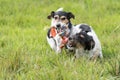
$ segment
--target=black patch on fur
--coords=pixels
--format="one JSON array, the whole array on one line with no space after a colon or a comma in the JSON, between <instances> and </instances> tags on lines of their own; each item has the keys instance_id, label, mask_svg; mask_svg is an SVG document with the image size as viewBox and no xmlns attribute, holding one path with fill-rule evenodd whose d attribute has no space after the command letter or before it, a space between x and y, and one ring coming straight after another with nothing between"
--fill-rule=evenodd
<instances>
[{"instance_id":1,"label":"black patch on fur","mask_svg":"<svg viewBox=\"0 0 120 80\"><path fill-rule=\"evenodd\" d=\"M70 12L67 13L67 18L70 19L72 18L75 19L75 16Z\"/></svg>"},{"instance_id":2,"label":"black patch on fur","mask_svg":"<svg viewBox=\"0 0 120 80\"><path fill-rule=\"evenodd\" d=\"M47 33L48 38L52 38L50 36L50 30L52 29L49 29Z\"/></svg>"},{"instance_id":3,"label":"black patch on fur","mask_svg":"<svg viewBox=\"0 0 120 80\"><path fill-rule=\"evenodd\" d=\"M68 27L70 30L72 27L72 26L71 22L69 22Z\"/></svg>"},{"instance_id":4,"label":"black patch on fur","mask_svg":"<svg viewBox=\"0 0 120 80\"><path fill-rule=\"evenodd\" d=\"M67 16L66 17L69 21L72 17L74 20L75 16L70 12L60 11L54 12L53 10L50 15L47 16L48 19L54 18L55 15L59 15L59 17L63 16Z\"/></svg>"},{"instance_id":5,"label":"black patch on fur","mask_svg":"<svg viewBox=\"0 0 120 80\"><path fill-rule=\"evenodd\" d=\"M76 47L76 42L79 42L77 40L77 36L76 35L71 37L69 35L68 42L68 46L71 47Z\"/></svg>"},{"instance_id":6,"label":"black patch on fur","mask_svg":"<svg viewBox=\"0 0 120 80\"><path fill-rule=\"evenodd\" d=\"M79 28L83 30L81 31L88 33L86 32L91 32L91 30L90 26L86 25L87 24L82 24L82 26L81 24Z\"/></svg>"},{"instance_id":7,"label":"black patch on fur","mask_svg":"<svg viewBox=\"0 0 120 80\"><path fill-rule=\"evenodd\" d=\"M66 16L69 21L72 17L74 20L75 17L71 12L59 11L54 13L56 14L54 15L59 15L61 17L62 16Z\"/></svg>"},{"instance_id":8,"label":"black patch on fur","mask_svg":"<svg viewBox=\"0 0 120 80\"><path fill-rule=\"evenodd\" d=\"M66 16L67 18L67 12L63 11L62 11L55 12L55 15L59 15L61 17L62 16Z\"/></svg>"},{"instance_id":9,"label":"black patch on fur","mask_svg":"<svg viewBox=\"0 0 120 80\"><path fill-rule=\"evenodd\" d=\"M90 50L94 48L95 44L95 43L92 36L90 36L85 32L81 32L76 34L76 38L77 42L79 42L83 47L84 45L84 50Z\"/></svg>"},{"instance_id":10,"label":"black patch on fur","mask_svg":"<svg viewBox=\"0 0 120 80\"><path fill-rule=\"evenodd\" d=\"M55 13L54 11L51 11L51 14L46 17L49 19L50 19L54 17Z\"/></svg>"}]
</instances>

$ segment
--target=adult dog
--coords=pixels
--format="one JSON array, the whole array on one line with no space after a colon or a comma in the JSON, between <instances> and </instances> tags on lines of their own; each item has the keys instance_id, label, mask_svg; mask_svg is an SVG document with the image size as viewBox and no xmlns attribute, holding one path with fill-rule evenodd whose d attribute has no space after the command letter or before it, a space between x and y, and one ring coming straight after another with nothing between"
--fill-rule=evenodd
<instances>
[{"instance_id":1,"label":"adult dog","mask_svg":"<svg viewBox=\"0 0 120 80\"><path fill-rule=\"evenodd\" d=\"M83 55L88 54L89 56L89 58L95 58L100 57L100 58L104 57L102 55L102 51L100 42L96 34L92 28L92 27L86 24L79 24L75 26L73 25L72 24L70 20L72 17L74 20L75 16L70 12L66 12L61 9L60 9L55 12L56 11L52 11L50 15L49 14L48 19L52 19L51 26L51 27L48 31L47 36L47 40L51 48L57 52L58 53L60 53L62 48L61 47L62 44L65 44L62 46L68 46L66 47L70 50L75 50L75 57L78 58Z\"/></svg>"},{"instance_id":2,"label":"adult dog","mask_svg":"<svg viewBox=\"0 0 120 80\"><path fill-rule=\"evenodd\" d=\"M52 19L51 24L51 26L49 30L48 31L47 36L47 40L51 48L58 53L60 53L63 46L65 46L68 40L68 38L70 34L72 26L70 19L75 17L74 16L71 12L67 12L61 11L64 9L61 8L59 9L55 12L56 11L52 11L50 15L46 18L51 19Z\"/></svg>"}]
</instances>

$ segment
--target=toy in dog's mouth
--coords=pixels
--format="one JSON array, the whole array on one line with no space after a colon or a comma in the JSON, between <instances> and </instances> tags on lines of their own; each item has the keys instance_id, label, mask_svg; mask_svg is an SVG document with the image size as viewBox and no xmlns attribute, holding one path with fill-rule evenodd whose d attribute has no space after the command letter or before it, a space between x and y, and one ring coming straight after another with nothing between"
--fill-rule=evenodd
<instances>
[{"instance_id":1,"label":"toy in dog's mouth","mask_svg":"<svg viewBox=\"0 0 120 80\"><path fill-rule=\"evenodd\" d=\"M55 37L57 33L57 31L55 27L52 27L50 30L50 35L51 37Z\"/></svg>"},{"instance_id":2,"label":"toy in dog's mouth","mask_svg":"<svg viewBox=\"0 0 120 80\"><path fill-rule=\"evenodd\" d=\"M55 27L51 27L50 31L50 35L53 39L58 33L61 37L62 41L60 47L61 48L63 48L68 41L68 37L66 36L66 32L62 30L59 31L59 33Z\"/></svg>"}]
</instances>

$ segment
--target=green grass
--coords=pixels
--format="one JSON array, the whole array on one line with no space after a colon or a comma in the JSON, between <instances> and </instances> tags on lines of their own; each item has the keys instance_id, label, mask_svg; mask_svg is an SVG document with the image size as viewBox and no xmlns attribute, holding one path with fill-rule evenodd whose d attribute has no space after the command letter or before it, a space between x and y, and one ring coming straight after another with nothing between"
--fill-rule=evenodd
<instances>
[{"instance_id":1,"label":"green grass","mask_svg":"<svg viewBox=\"0 0 120 80\"><path fill-rule=\"evenodd\" d=\"M0 80L120 80L120 25L120 1L118 0L62 0L64 1L57 0L13 0L0 0ZM71 56L67 55L64 50L61 54L57 55L54 51L51 50L47 42L46 37L47 30L43 30L46 26L50 26L50 22L47 18L51 11L58 9L59 7L63 7L65 11L69 11L73 13L75 15L75 19L71 21L75 24L84 23L91 25L97 34L101 42L103 51L103 57L104 55L103 61L99 60L95 63L91 61L89 61L85 58L81 58L74 61L72 60L73 56Z\"/></svg>"}]
</instances>

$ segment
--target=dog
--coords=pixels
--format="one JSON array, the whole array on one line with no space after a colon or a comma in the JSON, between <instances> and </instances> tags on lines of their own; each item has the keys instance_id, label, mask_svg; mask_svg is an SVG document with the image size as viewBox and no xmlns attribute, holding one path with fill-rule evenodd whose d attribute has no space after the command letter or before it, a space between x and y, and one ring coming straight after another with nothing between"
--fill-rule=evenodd
<instances>
[{"instance_id":1,"label":"dog","mask_svg":"<svg viewBox=\"0 0 120 80\"><path fill-rule=\"evenodd\" d=\"M101 45L99 40L95 32L92 28L92 27L86 24L81 24L74 26L71 32L71 36L70 34L69 39L67 43L67 46L71 48L71 46L74 51L75 49L75 58L78 58L85 55L88 57L90 58L88 59L96 60L99 56L99 58L103 58Z\"/></svg>"},{"instance_id":2,"label":"dog","mask_svg":"<svg viewBox=\"0 0 120 80\"><path fill-rule=\"evenodd\" d=\"M75 26L71 23L71 18L75 19L74 18L76 17L72 14L74 13L69 12L65 12L65 11L58 9L60 10L54 11L52 11L50 15L46 18L51 19L52 19L51 26L51 27L48 31L47 36L47 40L51 48L57 52L58 53L60 53L62 49L61 47L60 47L63 42L65 44L62 46L66 46L67 49L71 51L75 51L75 57L78 58L81 56L85 55L83 54L88 54L89 56L89 58L95 58L100 57L100 58L104 57L102 55L102 51L100 42L96 34L92 28L92 27L86 24L79 24ZM56 34L52 34L53 31Z\"/></svg>"},{"instance_id":3,"label":"dog","mask_svg":"<svg viewBox=\"0 0 120 80\"><path fill-rule=\"evenodd\" d=\"M47 36L47 40L50 46L55 52L60 53L61 53L62 48L64 47L68 40L68 38L70 34L72 25L70 19L73 18L74 20L74 15L70 12L66 12L62 10L64 9L61 8L56 11L52 11L50 15L49 14L47 18L50 19L52 19L51 24L51 26L49 30L48 31Z\"/></svg>"}]
</instances>

